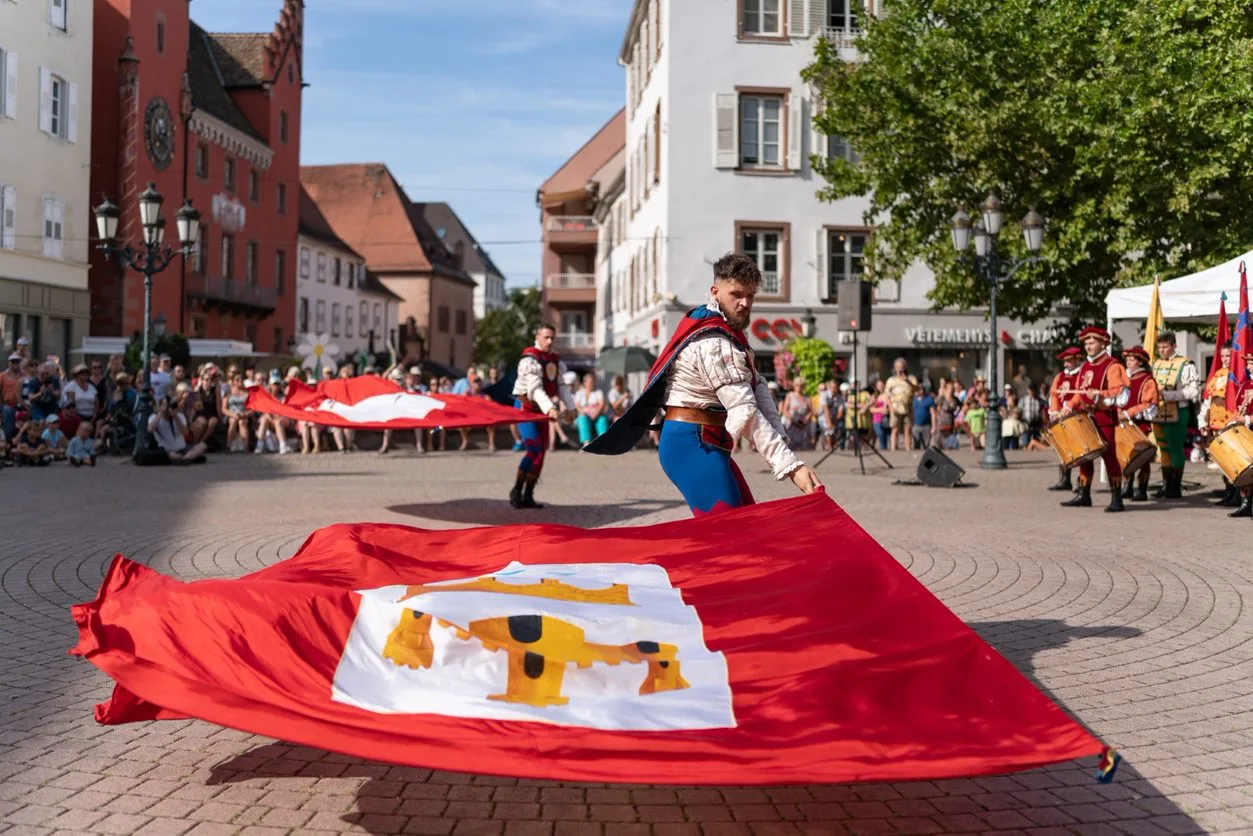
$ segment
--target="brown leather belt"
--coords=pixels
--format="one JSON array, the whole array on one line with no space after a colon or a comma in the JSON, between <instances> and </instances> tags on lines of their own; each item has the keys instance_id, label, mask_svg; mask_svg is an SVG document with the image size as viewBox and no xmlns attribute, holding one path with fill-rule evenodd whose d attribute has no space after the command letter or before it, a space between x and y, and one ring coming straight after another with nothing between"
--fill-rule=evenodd
<instances>
[{"instance_id":1,"label":"brown leather belt","mask_svg":"<svg viewBox=\"0 0 1253 836\"><path fill-rule=\"evenodd\" d=\"M726 413L711 410L674 406L667 406L665 415L666 419L681 422L724 427L726 419Z\"/></svg>"}]
</instances>

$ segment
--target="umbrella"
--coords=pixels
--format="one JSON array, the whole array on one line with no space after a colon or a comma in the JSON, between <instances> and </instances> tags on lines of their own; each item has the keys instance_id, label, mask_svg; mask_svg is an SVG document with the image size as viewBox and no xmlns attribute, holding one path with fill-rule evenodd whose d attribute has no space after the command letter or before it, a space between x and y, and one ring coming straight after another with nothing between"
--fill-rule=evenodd
<instances>
[{"instance_id":1,"label":"umbrella","mask_svg":"<svg viewBox=\"0 0 1253 836\"><path fill-rule=\"evenodd\" d=\"M627 374L635 372L649 372L656 361L656 356L639 346L610 347L602 351L597 358L597 367L606 374Z\"/></svg>"}]
</instances>

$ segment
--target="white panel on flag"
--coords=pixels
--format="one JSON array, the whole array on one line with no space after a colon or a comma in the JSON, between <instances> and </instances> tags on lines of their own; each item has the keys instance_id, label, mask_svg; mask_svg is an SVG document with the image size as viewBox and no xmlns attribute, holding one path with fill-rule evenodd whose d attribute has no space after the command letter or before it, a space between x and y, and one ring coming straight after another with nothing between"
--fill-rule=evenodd
<instances>
[{"instance_id":1,"label":"white panel on flag","mask_svg":"<svg viewBox=\"0 0 1253 836\"><path fill-rule=\"evenodd\" d=\"M542 722L607 730L656 731L735 727L726 657L705 647L700 616L671 584L668 573L661 566L623 563L525 565L515 562L492 575L441 582L360 590L361 604L334 679L333 699L378 713L428 713L467 718Z\"/></svg>"}]
</instances>

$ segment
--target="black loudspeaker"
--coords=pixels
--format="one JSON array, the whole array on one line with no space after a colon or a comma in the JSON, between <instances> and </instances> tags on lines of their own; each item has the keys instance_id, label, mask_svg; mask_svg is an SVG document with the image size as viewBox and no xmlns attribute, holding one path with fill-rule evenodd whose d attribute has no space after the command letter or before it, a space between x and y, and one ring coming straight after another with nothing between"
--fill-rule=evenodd
<instances>
[{"instance_id":1,"label":"black loudspeaker","mask_svg":"<svg viewBox=\"0 0 1253 836\"><path fill-rule=\"evenodd\" d=\"M865 332L871 330L872 310L872 285L864 281L842 281L837 283L837 331L856 331Z\"/></svg>"},{"instance_id":2,"label":"black loudspeaker","mask_svg":"<svg viewBox=\"0 0 1253 836\"><path fill-rule=\"evenodd\" d=\"M928 448L924 453L917 469L917 479L925 485L933 487L953 487L959 484L966 471L941 451L934 448Z\"/></svg>"}]
</instances>

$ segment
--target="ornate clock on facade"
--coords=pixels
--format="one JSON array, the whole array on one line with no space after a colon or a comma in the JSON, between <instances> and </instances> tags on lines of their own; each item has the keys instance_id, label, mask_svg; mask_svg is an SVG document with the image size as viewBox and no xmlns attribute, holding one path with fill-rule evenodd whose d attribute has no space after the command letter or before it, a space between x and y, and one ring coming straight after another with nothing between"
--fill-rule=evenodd
<instances>
[{"instance_id":1,"label":"ornate clock on facade","mask_svg":"<svg viewBox=\"0 0 1253 836\"><path fill-rule=\"evenodd\" d=\"M168 167L174 156L175 130L173 117L167 102L160 96L151 98L146 110L145 123L145 139L148 156L159 171Z\"/></svg>"}]
</instances>

